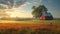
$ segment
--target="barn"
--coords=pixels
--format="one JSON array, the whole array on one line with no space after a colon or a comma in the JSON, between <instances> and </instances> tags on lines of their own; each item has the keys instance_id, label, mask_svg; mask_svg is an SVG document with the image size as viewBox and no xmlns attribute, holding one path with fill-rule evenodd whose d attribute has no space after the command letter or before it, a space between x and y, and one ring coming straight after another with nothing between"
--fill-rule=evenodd
<instances>
[{"instance_id":1,"label":"barn","mask_svg":"<svg viewBox=\"0 0 60 34\"><path fill-rule=\"evenodd\" d=\"M53 20L53 17L51 13L49 12L42 12L39 17L40 20Z\"/></svg>"}]
</instances>

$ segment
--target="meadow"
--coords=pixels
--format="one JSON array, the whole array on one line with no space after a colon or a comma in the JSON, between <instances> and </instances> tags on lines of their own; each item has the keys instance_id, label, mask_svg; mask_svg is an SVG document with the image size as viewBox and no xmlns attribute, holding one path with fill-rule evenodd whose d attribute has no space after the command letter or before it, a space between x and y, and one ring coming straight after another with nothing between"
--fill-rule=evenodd
<instances>
[{"instance_id":1,"label":"meadow","mask_svg":"<svg viewBox=\"0 0 60 34\"><path fill-rule=\"evenodd\" d=\"M13 20L0 20L0 34L60 34L60 20L23 20L19 21Z\"/></svg>"},{"instance_id":2,"label":"meadow","mask_svg":"<svg viewBox=\"0 0 60 34\"><path fill-rule=\"evenodd\" d=\"M60 20L19 20L21 21L13 20L0 20L0 23L21 23L25 24L23 23L28 24L51 24L49 23L56 24L60 24Z\"/></svg>"}]
</instances>

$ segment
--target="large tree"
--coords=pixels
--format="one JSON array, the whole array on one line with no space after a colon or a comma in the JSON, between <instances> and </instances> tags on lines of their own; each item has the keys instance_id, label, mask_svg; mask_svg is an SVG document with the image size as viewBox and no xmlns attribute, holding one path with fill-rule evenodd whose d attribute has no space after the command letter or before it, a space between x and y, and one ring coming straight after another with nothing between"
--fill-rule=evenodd
<instances>
[{"instance_id":1,"label":"large tree","mask_svg":"<svg viewBox=\"0 0 60 34\"><path fill-rule=\"evenodd\" d=\"M47 11L47 8L43 5L39 5L38 7L34 6L31 8L33 9L32 14L34 18L39 18L39 15L42 13L40 12Z\"/></svg>"}]
</instances>

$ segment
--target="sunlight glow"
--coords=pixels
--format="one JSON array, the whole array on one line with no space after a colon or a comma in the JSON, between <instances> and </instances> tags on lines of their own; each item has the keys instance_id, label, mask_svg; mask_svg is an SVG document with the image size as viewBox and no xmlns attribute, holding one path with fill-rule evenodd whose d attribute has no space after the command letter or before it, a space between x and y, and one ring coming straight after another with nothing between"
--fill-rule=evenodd
<instances>
[{"instance_id":1,"label":"sunlight glow","mask_svg":"<svg viewBox=\"0 0 60 34\"><path fill-rule=\"evenodd\" d=\"M16 17L23 18L32 18L32 17L31 13L30 15L28 11L27 13L26 11L19 8L13 8L6 11L8 12L5 12L11 16L9 17L16 18Z\"/></svg>"}]
</instances>

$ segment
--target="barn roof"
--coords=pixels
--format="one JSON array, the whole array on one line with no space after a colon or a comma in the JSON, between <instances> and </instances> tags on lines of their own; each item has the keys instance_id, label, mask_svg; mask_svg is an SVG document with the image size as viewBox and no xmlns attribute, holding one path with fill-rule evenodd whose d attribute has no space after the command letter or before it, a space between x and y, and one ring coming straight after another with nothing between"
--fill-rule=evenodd
<instances>
[{"instance_id":1,"label":"barn roof","mask_svg":"<svg viewBox=\"0 0 60 34\"><path fill-rule=\"evenodd\" d=\"M53 15L49 12L42 12L42 14L44 14L46 16L51 16Z\"/></svg>"}]
</instances>

